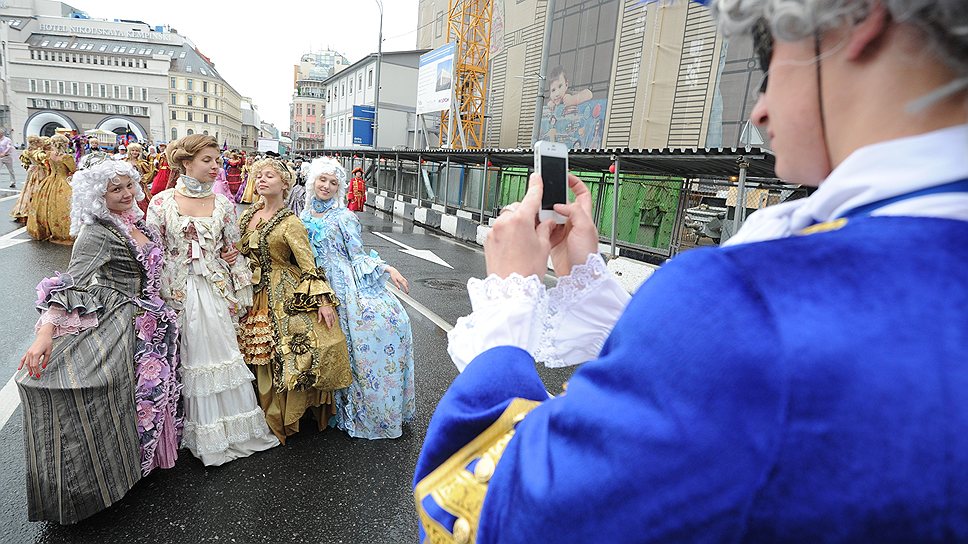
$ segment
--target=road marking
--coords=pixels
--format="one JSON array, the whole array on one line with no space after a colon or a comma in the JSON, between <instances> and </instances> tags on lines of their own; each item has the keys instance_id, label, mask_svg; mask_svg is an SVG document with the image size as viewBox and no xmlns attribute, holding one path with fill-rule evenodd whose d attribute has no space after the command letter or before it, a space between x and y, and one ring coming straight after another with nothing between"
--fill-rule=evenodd
<instances>
[{"instance_id":1,"label":"road marking","mask_svg":"<svg viewBox=\"0 0 968 544\"><path fill-rule=\"evenodd\" d=\"M20 235L26 232L26 227L21 227L21 228L1 236L0 235L0 240L8 240Z\"/></svg>"},{"instance_id":2,"label":"road marking","mask_svg":"<svg viewBox=\"0 0 968 544\"><path fill-rule=\"evenodd\" d=\"M430 320L445 332L449 333L454 327L429 309L405 293L404 293L388 282L386 285L389 291L399 298L402 301L417 311Z\"/></svg>"},{"instance_id":3,"label":"road marking","mask_svg":"<svg viewBox=\"0 0 968 544\"><path fill-rule=\"evenodd\" d=\"M19 198L19 193L11 196L0 198L0 202L8 201L10 200Z\"/></svg>"},{"instance_id":4,"label":"road marking","mask_svg":"<svg viewBox=\"0 0 968 544\"><path fill-rule=\"evenodd\" d=\"M20 404L20 398L16 386L15 375L7 383L0 392L0 430L4 427L11 416Z\"/></svg>"},{"instance_id":5,"label":"road marking","mask_svg":"<svg viewBox=\"0 0 968 544\"><path fill-rule=\"evenodd\" d=\"M22 227L14 231L1 236L0 237L0 249L4 249L18 245L30 241L30 239L14 239L18 236L26 232L26 227Z\"/></svg>"},{"instance_id":6,"label":"road marking","mask_svg":"<svg viewBox=\"0 0 968 544\"><path fill-rule=\"evenodd\" d=\"M399 250L400 251L418 258L432 262L448 268L453 269L453 267L429 250L418 250L391 238L390 237L378 232L371 232L375 235L404 248Z\"/></svg>"}]
</instances>

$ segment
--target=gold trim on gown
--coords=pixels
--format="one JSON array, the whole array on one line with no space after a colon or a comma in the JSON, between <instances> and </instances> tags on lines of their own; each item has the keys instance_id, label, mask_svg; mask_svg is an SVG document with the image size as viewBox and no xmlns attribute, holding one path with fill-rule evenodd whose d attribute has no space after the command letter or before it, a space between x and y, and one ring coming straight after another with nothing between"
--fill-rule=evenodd
<instances>
[{"instance_id":1,"label":"gold trim on gown","mask_svg":"<svg viewBox=\"0 0 968 544\"><path fill-rule=\"evenodd\" d=\"M331 330L317 320L318 307L325 305L336 307L339 303L321 271L317 269L304 224L286 207L271 219L250 230L249 225L252 214L263 207L261 200L240 218L241 238L238 249L248 258L253 274L253 306L240 322L239 344L246 362L256 377L256 387L260 405L265 412L268 425L281 442L299 431L299 420L309 409L314 409L320 429L325 428L332 413L332 391L348 386L352 379L345 337L337 322Z\"/></svg>"}]
</instances>

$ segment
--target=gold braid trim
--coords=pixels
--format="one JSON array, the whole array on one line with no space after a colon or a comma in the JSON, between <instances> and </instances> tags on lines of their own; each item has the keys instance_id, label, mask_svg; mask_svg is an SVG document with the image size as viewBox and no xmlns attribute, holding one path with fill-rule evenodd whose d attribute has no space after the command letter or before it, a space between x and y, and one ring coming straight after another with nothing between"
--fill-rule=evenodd
<instances>
[{"instance_id":1,"label":"gold braid trim","mask_svg":"<svg viewBox=\"0 0 968 544\"><path fill-rule=\"evenodd\" d=\"M414 495L420 522L426 534L426 542L432 544L467 544L475 542L481 510L489 482L504 451L515 432L515 426L541 402L516 398L493 424L468 444L462 448L419 482L415 488ZM429 496L440 507L457 518L452 532L433 519L423 508L423 501ZM466 467L474 460L478 461L472 473Z\"/></svg>"}]
</instances>

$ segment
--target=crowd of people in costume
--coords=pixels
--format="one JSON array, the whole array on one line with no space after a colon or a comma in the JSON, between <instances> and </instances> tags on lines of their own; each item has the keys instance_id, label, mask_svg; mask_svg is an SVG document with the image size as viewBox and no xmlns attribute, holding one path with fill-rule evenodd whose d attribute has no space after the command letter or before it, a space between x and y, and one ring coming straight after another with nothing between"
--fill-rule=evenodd
<instances>
[{"instance_id":1,"label":"crowd of people in costume","mask_svg":"<svg viewBox=\"0 0 968 544\"><path fill-rule=\"evenodd\" d=\"M144 157L141 145L129 144L123 157L92 149L74 170L74 157L62 150L60 139L32 139L30 175L39 177L42 163L58 176L45 172L27 206L28 229L33 206L59 198L65 221L46 220L52 241L74 242L69 269L38 284L36 339L22 359L17 381L24 409L29 519L73 524L110 506L153 469L173 467L183 447L207 466L216 466L284 444L299 431L302 418L314 418L319 429L332 427L362 439L398 438L415 413L412 332L406 312L387 288L387 281L407 292L408 281L374 252L364 251L360 222L346 207L347 175L342 165L333 158L317 158L298 172L280 158L224 154L212 136L191 135L161 147L154 158ZM291 194L301 179L304 183L298 215L291 205ZM235 196L253 201L239 218ZM228 193L215 191L223 170Z\"/></svg>"}]
</instances>

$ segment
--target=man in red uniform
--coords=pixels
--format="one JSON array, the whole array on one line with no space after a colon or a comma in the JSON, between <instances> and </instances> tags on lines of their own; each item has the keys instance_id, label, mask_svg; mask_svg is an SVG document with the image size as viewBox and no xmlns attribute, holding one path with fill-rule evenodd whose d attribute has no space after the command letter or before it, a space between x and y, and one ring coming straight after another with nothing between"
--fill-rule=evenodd
<instances>
[{"instance_id":1,"label":"man in red uniform","mask_svg":"<svg viewBox=\"0 0 968 544\"><path fill-rule=\"evenodd\" d=\"M348 202L348 209L352 211L363 211L366 200L366 187L362 168L357 167L352 170L353 177L349 183L347 194Z\"/></svg>"}]
</instances>

